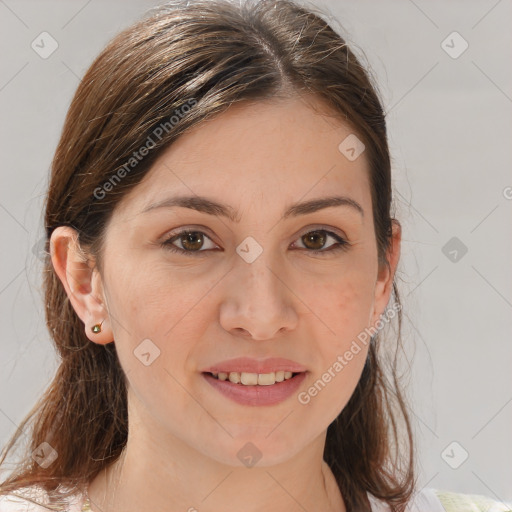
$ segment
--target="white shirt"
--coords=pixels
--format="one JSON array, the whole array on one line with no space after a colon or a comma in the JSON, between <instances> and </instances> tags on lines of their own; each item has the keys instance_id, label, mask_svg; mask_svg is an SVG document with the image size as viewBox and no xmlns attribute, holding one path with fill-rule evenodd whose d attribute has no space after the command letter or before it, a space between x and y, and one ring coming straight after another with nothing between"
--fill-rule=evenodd
<instances>
[{"instance_id":1,"label":"white shirt","mask_svg":"<svg viewBox=\"0 0 512 512\"><path fill-rule=\"evenodd\" d=\"M446 491L442 491L432 488L423 488L415 494L409 503L406 512L499 512L512 512L512 503L502 503L481 495L472 495ZM48 495L43 489L37 486L21 488L14 494L0 496L0 512L46 512L56 510L43 506L49 503ZM66 512L82 512L91 510L85 505L85 496L78 492L67 499L66 506ZM390 512L389 505L368 494L372 512Z\"/></svg>"}]
</instances>

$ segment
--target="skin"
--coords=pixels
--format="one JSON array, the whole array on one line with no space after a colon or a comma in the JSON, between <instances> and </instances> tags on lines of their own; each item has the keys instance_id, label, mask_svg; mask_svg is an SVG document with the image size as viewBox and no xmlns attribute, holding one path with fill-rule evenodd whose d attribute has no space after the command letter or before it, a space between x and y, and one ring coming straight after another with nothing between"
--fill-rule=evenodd
<instances>
[{"instance_id":1,"label":"skin","mask_svg":"<svg viewBox=\"0 0 512 512\"><path fill-rule=\"evenodd\" d=\"M94 512L155 510L212 512L222 510L264 511L345 510L344 501L323 456L327 428L343 409L359 381L369 347L361 344L361 351L307 404L300 404L296 394L280 404L260 407L242 406L224 397L203 380L200 371L210 364L234 357L285 357L305 365L309 373L298 392L306 390L347 350L360 332L376 323L388 303L400 249L400 227L396 223L388 256L389 266L378 266L366 154L350 162L337 147L353 131L340 121L321 114L324 105L315 98L299 98L237 105L184 135L158 159L142 182L123 198L107 227L101 274L81 256L73 229L59 226L51 236L52 262L91 342L102 344L114 342L128 380L129 434L124 454L90 483L89 492ZM148 205L176 195L192 193L227 204L239 212L240 223L181 207L155 209L140 213ZM336 206L281 221L282 212L292 203L336 195L348 196L362 205L364 216L348 206ZM194 228L205 234L200 256L173 253L158 243L176 233L177 228ZM322 228L332 231L351 243L347 249L329 253L328 249L338 241L330 237L309 247L303 235ZM253 237L264 250L256 260L247 264L235 250L247 236ZM132 353L142 340L150 338L161 354L147 367ZM262 454L253 468L244 467L236 453L250 440ZM91 333L91 326L103 321L101 334ZM191 247L182 245L178 237L173 244L178 248ZM324 256L307 247L324 249Z\"/></svg>"}]
</instances>

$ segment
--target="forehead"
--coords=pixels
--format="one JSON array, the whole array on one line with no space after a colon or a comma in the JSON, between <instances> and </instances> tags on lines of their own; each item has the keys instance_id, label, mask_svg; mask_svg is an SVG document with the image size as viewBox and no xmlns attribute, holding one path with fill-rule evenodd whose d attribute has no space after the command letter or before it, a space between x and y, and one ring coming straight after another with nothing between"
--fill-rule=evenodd
<instances>
[{"instance_id":1,"label":"forehead","mask_svg":"<svg viewBox=\"0 0 512 512\"><path fill-rule=\"evenodd\" d=\"M135 208L139 211L150 202L160 200L172 194L194 194L219 198L239 208L245 200L263 207L272 203L294 202L300 199L310 199L340 192L353 197L357 202L369 204L370 196L367 162L364 152L355 160L349 160L340 149L340 144L349 137L355 137L353 129L336 116L319 99L298 97L282 100L247 102L233 105L224 112L194 127L175 141L172 146L162 153L142 181L123 201L123 207Z\"/></svg>"}]
</instances>

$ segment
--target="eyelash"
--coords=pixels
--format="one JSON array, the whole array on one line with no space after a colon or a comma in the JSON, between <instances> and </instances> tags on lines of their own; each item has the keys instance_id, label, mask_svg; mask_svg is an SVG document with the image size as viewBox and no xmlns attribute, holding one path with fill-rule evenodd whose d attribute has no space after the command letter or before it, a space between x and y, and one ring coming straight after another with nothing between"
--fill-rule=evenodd
<instances>
[{"instance_id":1,"label":"eyelash","mask_svg":"<svg viewBox=\"0 0 512 512\"><path fill-rule=\"evenodd\" d=\"M327 253L336 253L339 251L345 251L352 245L347 241L334 232L324 229L315 229L306 232L299 237L299 239L308 234L322 232L335 239L337 243L330 246L329 248L316 250L304 248L298 248L307 252L324 256ZM192 251L185 250L175 246L172 242L184 235L194 233L200 233L210 240L212 239L202 231L186 229L172 235L172 236L161 242L161 246L170 251L176 253L191 255L191 256L198 257L203 253L217 249L212 249Z\"/></svg>"}]
</instances>

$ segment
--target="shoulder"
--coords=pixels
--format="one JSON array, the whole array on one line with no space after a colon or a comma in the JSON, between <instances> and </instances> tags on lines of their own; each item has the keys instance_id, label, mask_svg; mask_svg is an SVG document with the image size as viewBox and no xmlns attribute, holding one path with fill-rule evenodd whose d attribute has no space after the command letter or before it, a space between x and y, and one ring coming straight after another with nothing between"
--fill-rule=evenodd
<instances>
[{"instance_id":1,"label":"shoulder","mask_svg":"<svg viewBox=\"0 0 512 512\"><path fill-rule=\"evenodd\" d=\"M50 499L45 489L37 485L32 485L15 490L8 494L0 495L0 512L82 512L84 497L81 493L76 493L62 501L61 505L50 504Z\"/></svg>"},{"instance_id":2,"label":"shoulder","mask_svg":"<svg viewBox=\"0 0 512 512\"><path fill-rule=\"evenodd\" d=\"M512 512L512 502L503 502L495 500L487 496L474 494L467 494L454 492L432 488L423 488L414 495L406 508L406 512ZM370 495L369 496L370 501L372 508L372 512L389 512L389 507L383 502Z\"/></svg>"}]
</instances>

